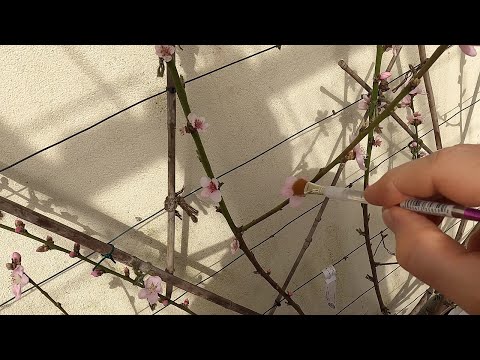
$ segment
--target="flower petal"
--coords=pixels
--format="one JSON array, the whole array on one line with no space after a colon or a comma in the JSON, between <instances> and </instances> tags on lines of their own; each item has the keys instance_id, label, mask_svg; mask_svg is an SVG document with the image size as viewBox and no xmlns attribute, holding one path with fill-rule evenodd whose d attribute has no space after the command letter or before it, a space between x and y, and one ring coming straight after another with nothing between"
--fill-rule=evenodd
<instances>
[{"instance_id":1,"label":"flower petal","mask_svg":"<svg viewBox=\"0 0 480 360\"><path fill-rule=\"evenodd\" d=\"M293 186L293 185L297 180L298 179L294 176L290 176L288 177L287 177L285 182L285 186L291 186L289 187Z\"/></svg>"},{"instance_id":2,"label":"flower petal","mask_svg":"<svg viewBox=\"0 0 480 360\"><path fill-rule=\"evenodd\" d=\"M360 151L358 152L356 152L356 160L360 169L362 170L366 170L364 163L364 156L362 152Z\"/></svg>"},{"instance_id":3,"label":"flower petal","mask_svg":"<svg viewBox=\"0 0 480 360\"><path fill-rule=\"evenodd\" d=\"M300 206L304 199L304 197L296 196L295 195L290 197L289 203L292 208L296 208L296 207Z\"/></svg>"},{"instance_id":4,"label":"flower petal","mask_svg":"<svg viewBox=\"0 0 480 360\"><path fill-rule=\"evenodd\" d=\"M211 181L211 183L212 181L217 189L219 188L219 183L217 179L216 178L212 178Z\"/></svg>"},{"instance_id":5,"label":"flower petal","mask_svg":"<svg viewBox=\"0 0 480 360\"><path fill-rule=\"evenodd\" d=\"M473 45L459 45L460 49L461 47L462 52L469 56L473 57L476 56L477 53L476 50Z\"/></svg>"},{"instance_id":6,"label":"flower petal","mask_svg":"<svg viewBox=\"0 0 480 360\"><path fill-rule=\"evenodd\" d=\"M205 188L201 191L200 196L204 198L209 198L211 193L210 189L206 188Z\"/></svg>"},{"instance_id":7,"label":"flower petal","mask_svg":"<svg viewBox=\"0 0 480 360\"><path fill-rule=\"evenodd\" d=\"M14 295L16 300L20 299L21 297L21 288L20 284L14 284L12 287L12 292Z\"/></svg>"},{"instance_id":8,"label":"flower petal","mask_svg":"<svg viewBox=\"0 0 480 360\"><path fill-rule=\"evenodd\" d=\"M362 100L358 103L358 109L363 110L368 110L369 106L369 105L366 101Z\"/></svg>"},{"instance_id":9,"label":"flower petal","mask_svg":"<svg viewBox=\"0 0 480 360\"><path fill-rule=\"evenodd\" d=\"M221 201L222 197L221 192L218 190L214 191L210 194L210 199L215 202L218 203Z\"/></svg>"},{"instance_id":10,"label":"flower petal","mask_svg":"<svg viewBox=\"0 0 480 360\"><path fill-rule=\"evenodd\" d=\"M187 117L188 120L193 126L195 122L195 120L197 117L197 115L193 113L190 113Z\"/></svg>"},{"instance_id":11,"label":"flower petal","mask_svg":"<svg viewBox=\"0 0 480 360\"><path fill-rule=\"evenodd\" d=\"M150 276L146 281L145 283L147 287L152 286L158 287L158 285L161 285L162 281L162 279L158 276Z\"/></svg>"},{"instance_id":12,"label":"flower petal","mask_svg":"<svg viewBox=\"0 0 480 360\"><path fill-rule=\"evenodd\" d=\"M139 291L138 296L141 300L142 299L148 298L147 297L150 292L145 288L143 288Z\"/></svg>"},{"instance_id":13,"label":"flower petal","mask_svg":"<svg viewBox=\"0 0 480 360\"><path fill-rule=\"evenodd\" d=\"M150 305L152 305L156 303L159 299L159 297L157 293L149 293L149 294L146 298Z\"/></svg>"},{"instance_id":14,"label":"flower petal","mask_svg":"<svg viewBox=\"0 0 480 360\"><path fill-rule=\"evenodd\" d=\"M284 185L281 190L281 195L287 198L290 198L294 193L292 188Z\"/></svg>"},{"instance_id":15,"label":"flower petal","mask_svg":"<svg viewBox=\"0 0 480 360\"><path fill-rule=\"evenodd\" d=\"M211 179L205 176L200 179L200 183L203 188L207 188L210 185Z\"/></svg>"},{"instance_id":16,"label":"flower petal","mask_svg":"<svg viewBox=\"0 0 480 360\"><path fill-rule=\"evenodd\" d=\"M21 276L21 280L20 285L23 286L29 283L30 280L29 279L27 275L23 273Z\"/></svg>"},{"instance_id":17,"label":"flower petal","mask_svg":"<svg viewBox=\"0 0 480 360\"><path fill-rule=\"evenodd\" d=\"M236 238L231 242L230 247L232 255L233 254L237 251L239 247L239 243L237 239Z\"/></svg>"},{"instance_id":18,"label":"flower petal","mask_svg":"<svg viewBox=\"0 0 480 360\"><path fill-rule=\"evenodd\" d=\"M392 75L391 72L384 71L386 72L382 72L380 75L380 80L384 80L389 78Z\"/></svg>"},{"instance_id":19,"label":"flower petal","mask_svg":"<svg viewBox=\"0 0 480 360\"><path fill-rule=\"evenodd\" d=\"M205 132L208 127L209 127L209 123L205 122L201 125L203 126L199 129L197 130L200 132Z\"/></svg>"}]
</instances>

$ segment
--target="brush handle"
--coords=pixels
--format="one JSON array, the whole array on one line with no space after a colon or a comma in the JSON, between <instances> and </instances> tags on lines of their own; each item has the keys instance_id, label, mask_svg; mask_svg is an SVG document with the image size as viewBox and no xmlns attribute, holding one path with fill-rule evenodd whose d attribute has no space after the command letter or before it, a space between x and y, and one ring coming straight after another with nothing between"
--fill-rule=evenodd
<instances>
[{"instance_id":1,"label":"brush handle","mask_svg":"<svg viewBox=\"0 0 480 360\"><path fill-rule=\"evenodd\" d=\"M480 221L480 210L472 208L468 208L457 205L445 204L431 201L414 199L410 199L400 203L400 207L416 212L431 215L448 217L464 219L476 221Z\"/></svg>"},{"instance_id":2,"label":"brush handle","mask_svg":"<svg viewBox=\"0 0 480 360\"><path fill-rule=\"evenodd\" d=\"M476 221L480 221L480 210L451 204L445 204L426 200L410 199L400 203L399 206L406 209L419 213L430 215L471 220ZM312 194L323 195L328 198L347 201L354 201L366 204L368 204L364 197L364 192L341 187L325 186L311 183L307 183L305 190L305 194Z\"/></svg>"},{"instance_id":3,"label":"brush handle","mask_svg":"<svg viewBox=\"0 0 480 360\"><path fill-rule=\"evenodd\" d=\"M325 186L325 188L323 191L324 195L329 198L341 200L354 201L366 204L368 204L365 199L362 191L353 190L349 188L345 188L329 186Z\"/></svg>"}]
</instances>

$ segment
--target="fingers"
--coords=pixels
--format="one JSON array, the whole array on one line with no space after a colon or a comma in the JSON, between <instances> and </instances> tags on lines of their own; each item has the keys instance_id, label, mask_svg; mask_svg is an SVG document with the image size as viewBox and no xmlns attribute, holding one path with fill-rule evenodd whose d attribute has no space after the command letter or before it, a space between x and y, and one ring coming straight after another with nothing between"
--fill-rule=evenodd
<instances>
[{"instance_id":1,"label":"fingers","mask_svg":"<svg viewBox=\"0 0 480 360\"><path fill-rule=\"evenodd\" d=\"M445 273L449 271L445 266L455 254L466 252L465 249L441 231L434 222L419 214L397 207L392 207L383 211L383 218L386 225L395 233L396 241L396 255L400 265L417 277L430 284L431 281L435 281Z\"/></svg>"},{"instance_id":2,"label":"fingers","mask_svg":"<svg viewBox=\"0 0 480 360\"><path fill-rule=\"evenodd\" d=\"M473 232L468 241L467 246L467 250L470 251L480 251L480 230L477 230Z\"/></svg>"},{"instance_id":3,"label":"fingers","mask_svg":"<svg viewBox=\"0 0 480 360\"><path fill-rule=\"evenodd\" d=\"M402 165L389 171L378 181L366 189L365 198L371 204L389 207L396 205L409 198L429 198L440 194L454 202L467 206L476 206L480 205L480 161L480 145L459 145L444 149L431 155Z\"/></svg>"},{"instance_id":4,"label":"fingers","mask_svg":"<svg viewBox=\"0 0 480 360\"><path fill-rule=\"evenodd\" d=\"M387 226L395 233L396 241L396 253L399 264L405 269L424 282L441 292L448 298L454 301L471 314L480 312L480 288L477 283L480 276L480 252L469 252L458 243L438 229L437 225L424 216L398 207L393 207L383 210L383 219Z\"/></svg>"}]
</instances>

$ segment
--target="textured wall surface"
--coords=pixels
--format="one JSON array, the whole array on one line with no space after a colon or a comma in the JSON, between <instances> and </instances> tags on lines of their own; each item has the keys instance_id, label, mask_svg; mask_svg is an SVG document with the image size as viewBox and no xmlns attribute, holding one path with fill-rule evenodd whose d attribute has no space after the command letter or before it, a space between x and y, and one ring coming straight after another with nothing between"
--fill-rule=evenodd
<instances>
[{"instance_id":1,"label":"textured wall surface","mask_svg":"<svg viewBox=\"0 0 480 360\"><path fill-rule=\"evenodd\" d=\"M108 241L135 223L162 208L167 191L166 95L161 95L128 110L104 123L5 172L0 175L1 195L104 241ZM283 46L281 50L274 49L187 84L186 89L193 112L206 118L211 127L202 137L215 173L221 174L305 127L360 98L362 90L336 63L342 58L371 84L376 46ZM1 154L0 165L5 166L165 88L166 79L155 77L158 61L152 46L1 46L0 97ZM223 195L237 225L245 224L282 201L279 191L286 177L295 174L311 177L346 146L353 127L358 125L363 113L354 105L293 138L261 157L223 177ZM307 314L334 314L361 295L343 314L378 314L379 310L372 284L366 277L370 270L366 250L363 245L337 265L337 309L331 309L324 300L325 283L321 270L342 258L364 242L355 229L363 226L361 205L330 201L313 241L289 287L291 291L319 275L295 292L294 298ZM465 58L457 46L452 46L433 67L431 75L439 115L444 146L460 143L479 143L479 104L455 114L478 99L480 58ZM43 287L72 314L152 314L146 301L137 298L138 288L107 275L95 279L90 276L92 265L81 263L45 283ZM228 264L242 253L230 254L230 232L224 218L192 194L188 201L200 210L199 222L177 221L175 274L196 284ZM244 234L250 248L269 238L254 250L257 258L279 284L283 282L299 251L318 210L312 210L270 238L288 222L321 201L321 197L310 197L298 209L286 208ZM254 267L243 256L223 270L200 285L262 313L272 305L276 292L258 275L253 274ZM0 229L0 262L7 262L12 251L22 252L24 268L37 283L76 262L65 254L56 252L36 253L37 242ZM223 46L184 45L177 58L180 73L188 80L270 46L265 45ZM166 252L166 217L164 213L114 241L114 245L164 269ZM427 287L396 265L378 267L384 300L393 313L401 310ZM373 162L380 165L372 174L373 182L390 168L410 160L409 151L393 154L409 142L408 135L389 117L384 123L383 145L373 151ZM58 310L37 291L29 291L18 301L5 302L11 298L10 273L4 268L0 276L0 314L58 314ZM196 156L192 138L177 133L177 189L184 185L187 192L198 187L203 170ZM393 70L394 77L419 62L417 46L405 46ZM190 308L200 314L228 314L232 312L189 294ZM354 162L349 161L338 185L347 185L363 175ZM375 235L384 228L379 208L371 208L371 234ZM381 245L375 257L380 261L396 261ZM427 99L418 96L415 107L428 114ZM28 223L27 230L44 238L49 233ZM294 308L282 305L276 314L295 314ZM387 230L386 247L395 251L393 236ZM158 314L184 314L180 310L169 307ZM433 133L429 133L424 139L431 148L435 148ZM12 226L15 218L5 213L2 223ZM427 114L421 135L432 128ZM72 247L69 242L54 235L56 243ZM185 120L178 102L178 123L183 124ZM335 169L320 182L331 183ZM405 120L407 112L403 109L396 112ZM446 229L455 223L449 220L441 226ZM391 53L384 56L384 68L390 59ZM378 235L373 241L375 249L379 243ZM428 45L427 55L436 48ZM360 179L353 187L361 189ZM176 289L174 295L181 295L183 291ZM110 265L121 271L122 265Z\"/></svg>"}]
</instances>

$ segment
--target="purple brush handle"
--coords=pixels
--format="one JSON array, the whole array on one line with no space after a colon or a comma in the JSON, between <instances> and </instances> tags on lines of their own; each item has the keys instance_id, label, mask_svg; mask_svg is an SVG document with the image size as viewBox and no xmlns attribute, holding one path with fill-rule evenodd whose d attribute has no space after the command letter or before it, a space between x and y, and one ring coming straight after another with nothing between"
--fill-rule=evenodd
<instances>
[{"instance_id":1,"label":"purple brush handle","mask_svg":"<svg viewBox=\"0 0 480 360\"><path fill-rule=\"evenodd\" d=\"M466 219L476 221L480 221L480 210L472 208L465 208L464 211L463 218Z\"/></svg>"},{"instance_id":2,"label":"purple brush handle","mask_svg":"<svg viewBox=\"0 0 480 360\"><path fill-rule=\"evenodd\" d=\"M468 208L457 205L449 204L445 204L424 200L414 199L410 199L405 201L400 204L400 207L416 212L426 214L438 216L443 216L464 219L476 221L480 221L480 210L472 208Z\"/></svg>"}]
</instances>

